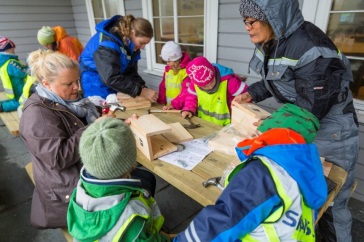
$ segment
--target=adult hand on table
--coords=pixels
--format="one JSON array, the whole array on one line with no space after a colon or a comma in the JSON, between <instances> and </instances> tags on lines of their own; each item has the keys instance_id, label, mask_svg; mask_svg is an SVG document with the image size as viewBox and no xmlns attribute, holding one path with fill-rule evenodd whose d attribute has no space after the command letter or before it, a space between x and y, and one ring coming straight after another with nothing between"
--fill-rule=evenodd
<instances>
[{"instance_id":1,"label":"adult hand on table","mask_svg":"<svg viewBox=\"0 0 364 242\"><path fill-rule=\"evenodd\" d=\"M142 96L146 98L152 102L153 103L155 103L157 100L158 96L158 92L155 91L155 90L148 88L143 88L141 92L140 96Z\"/></svg>"},{"instance_id":2,"label":"adult hand on table","mask_svg":"<svg viewBox=\"0 0 364 242\"><path fill-rule=\"evenodd\" d=\"M239 103L246 103L251 102L253 98L252 97L248 92L244 92L246 93L243 93L237 96L232 100L235 101Z\"/></svg>"}]
</instances>

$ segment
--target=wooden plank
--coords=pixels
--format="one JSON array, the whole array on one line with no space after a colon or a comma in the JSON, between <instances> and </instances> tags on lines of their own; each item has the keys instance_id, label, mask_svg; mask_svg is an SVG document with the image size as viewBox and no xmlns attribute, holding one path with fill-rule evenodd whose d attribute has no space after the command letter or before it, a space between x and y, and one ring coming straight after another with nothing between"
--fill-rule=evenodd
<instances>
[{"instance_id":1,"label":"wooden plank","mask_svg":"<svg viewBox=\"0 0 364 242\"><path fill-rule=\"evenodd\" d=\"M14 112L2 112L0 113L0 117L3 121L5 125L8 129L11 134L15 136L18 136L19 134L19 117L17 111L12 111ZM4 92L0 92L0 100L6 100L8 99L5 94Z\"/></svg>"},{"instance_id":2,"label":"wooden plank","mask_svg":"<svg viewBox=\"0 0 364 242\"><path fill-rule=\"evenodd\" d=\"M331 204L335 198L338 193L345 182L347 177L347 172L342 168L336 165L332 165L330 172L328 176L332 181L336 183L336 186L334 190L329 193L327 199L325 203L319 210L318 216L316 222L317 223L323 214Z\"/></svg>"},{"instance_id":3,"label":"wooden plank","mask_svg":"<svg viewBox=\"0 0 364 242\"><path fill-rule=\"evenodd\" d=\"M33 167L32 162L29 162L25 167L25 169L29 177L34 185L35 185L35 182L33 174Z\"/></svg>"},{"instance_id":4,"label":"wooden plank","mask_svg":"<svg viewBox=\"0 0 364 242\"><path fill-rule=\"evenodd\" d=\"M256 130L257 128L258 127L253 124L256 122L262 119L263 119L267 118L270 114L270 113L256 105L251 103L245 103L241 104L234 101L233 100L231 110L232 108L231 123L234 124L244 124L247 128L249 130Z\"/></svg>"},{"instance_id":5,"label":"wooden plank","mask_svg":"<svg viewBox=\"0 0 364 242\"><path fill-rule=\"evenodd\" d=\"M3 121L5 125L8 129L11 134L15 136L18 136L19 134L19 119L17 116L17 111L13 111L15 112L2 112L0 113L0 117Z\"/></svg>"},{"instance_id":6,"label":"wooden plank","mask_svg":"<svg viewBox=\"0 0 364 242\"><path fill-rule=\"evenodd\" d=\"M126 94L118 92L117 94L117 98L120 105L125 106L127 110L131 110L143 108L147 108L151 107L151 103L148 99L144 98L146 97L138 96L134 98Z\"/></svg>"},{"instance_id":7,"label":"wooden plank","mask_svg":"<svg viewBox=\"0 0 364 242\"><path fill-rule=\"evenodd\" d=\"M167 125L170 126L172 130L169 132L163 134L163 136L167 138L170 142L176 143L180 143L192 140L193 138L193 136L178 122L170 124Z\"/></svg>"},{"instance_id":8,"label":"wooden plank","mask_svg":"<svg viewBox=\"0 0 364 242\"><path fill-rule=\"evenodd\" d=\"M141 133L147 137L150 136L158 134L162 134L171 131L171 127L170 127L162 121L152 114L151 114L141 116L137 119L132 119L132 121L131 121L135 128L137 128Z\"/></svg>"}]
</instances>

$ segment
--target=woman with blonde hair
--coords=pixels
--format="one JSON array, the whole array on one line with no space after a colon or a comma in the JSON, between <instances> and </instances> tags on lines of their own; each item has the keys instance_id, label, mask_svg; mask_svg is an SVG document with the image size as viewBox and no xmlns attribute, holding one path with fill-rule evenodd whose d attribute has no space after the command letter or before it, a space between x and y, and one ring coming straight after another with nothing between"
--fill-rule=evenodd
<instances>
[{"instance_id":1,"label":"woman with blonde hair","mask_svg":"<svg viewBox=\"0 0 364 242\"><path fill-rule=\"evenodd\" d=\"M153 36L153 29L151 23L147 20L143 18L136 18L131 15L123 16L117 15L109 19L103 21L96 25L96 29L97 33L90 39L80 57L80 64L82 72L81 77L81 84L85 97L92 96L100 96L105 99L110 94L121 92L125 93L133 97L142 96L155 103L158 97L158 93L152 89L146 87L146 83L138 73L137 63L140 58L140 50L144 48L150 41Z\"/></svg>"},{"instance_id":2,"label":"woman with blonde hair","mask_svg":"<svg viewBox=\"0 0 364 242\"><path fill-rule=\"evenodd\" d=\"M20 134L31 154L33 165L33 172L36 186L34 190L31 209L31 224L40 229L66 227L66 216L69 198L79 179L79 173L81 166L78 145L81 135L88 125L99 118L100 114L94 105L87 99L80 98L79 91L79 67L77 62L60 53L47 50L36 50L29 55L28 61L32 76L37 80L36 93L30 96L24 105L23 114L20 121Z\"/></svg>"}]
</instances>

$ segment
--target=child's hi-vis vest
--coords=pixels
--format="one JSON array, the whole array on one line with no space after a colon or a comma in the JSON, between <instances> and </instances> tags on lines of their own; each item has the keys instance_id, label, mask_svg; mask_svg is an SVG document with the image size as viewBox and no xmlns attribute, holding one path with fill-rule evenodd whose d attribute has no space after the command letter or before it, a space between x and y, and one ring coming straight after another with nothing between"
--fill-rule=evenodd
<instances>
[{"instance_id":1,"label":"child's hi-vis vest","mask_svg":"<svg viewBox=\"0 0 364 242\"><path fill-rule=\"evenodd\" d=\"M167 105L170 105L172 100L177 97L180 93L182 89L182 84L183 80L187 77L186 69L181 69L176 73L178 74L174 74L174 72L171 68L165 75L165 81L166 95Z\"/></svg>"},{"instance_id":2,"label":"child's hi-vis vest","mask_svg":"<svg viewBox=\"0 0 364 242\"><path fill-rule=\"evenodd\" d=\"M10 62L11 61L19 62L13 59L9 59L0 69L0 75L3 85L4 91L8 99L14 99L15 97L12 84L7 70ZM29 97L30 89L33 83L33 78L30 76L28 74L24 80L24 84L22 92L22 94L18 100L21 106L22 108L27 98Z\"/></svg>"},{"instance_id":3,"label":"child's hi-vis vest","mask_svg":"<svg viewBox=\"0 0 364 242\"><path fill-rule=\"evenodd\" d=\"M217 124L221 126L226 126L224 125L230 124L230 113L229 108L227 102L227 85L228 81L221 81L218 89L214 94L210 94L202 90L195 84L195 89L197 96L198 100L198 104L197 115L201 118L212 122Z\"/></svg>"},{"instance_id":4,"label":"child's hi-vis vest","mask_svg":"<svg viewBox=\"0 0 364 242\"><path fill-rule=\"evenodd\" d=\"M314 210L308 207L304 202L298 186L294 180L290 177L286 171L282 171L282 167L263 156L255 156L255 158L259 158L268 169L274 181L278 193L282 200L283 205L270 215L263 223L250 233L240 239L245 242L274 241L274 242L285 241L296 241L315 242L314 220ZM225 185L229 182L238 171L244 167L245 163L240 163L229 175L226 180Z\"/></svg>"}]
</instances>

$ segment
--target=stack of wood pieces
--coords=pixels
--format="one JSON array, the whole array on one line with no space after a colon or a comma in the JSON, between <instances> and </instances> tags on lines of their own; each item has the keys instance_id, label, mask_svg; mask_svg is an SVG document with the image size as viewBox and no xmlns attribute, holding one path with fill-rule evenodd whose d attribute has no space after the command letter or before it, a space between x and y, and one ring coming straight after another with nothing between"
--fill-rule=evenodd
<instances>
[{"instance_id":1,"label":"stack of wood pieces","mask_svg":"<svg viewBox=\"0 0 364 242\"><path fill-rule=\"evenodd\" d=\"M234 101L233 100L231 107L232 112L231 117L231 123L234 124L241 124L245 126L247 130L257 130L257 126L253 124L260 120L267 118L270 114L270 113L258 106L254 104L250 103L243 103L241 104Z\"/></svg>"},{"instance_id":2,"label":"stack of wood pieces","mask_svg":"<svg viewBox=\"0 0 364 242\"><path fill-rule=\"evenodd\" d=\"M127 110L131 110L143 108L147 108L151 107L151 101L145 98L146 97L138 96L134 98L129 95L119 92L117 94L117 98L120 105L124 106Z\"/></svg>"}]
</instances>

